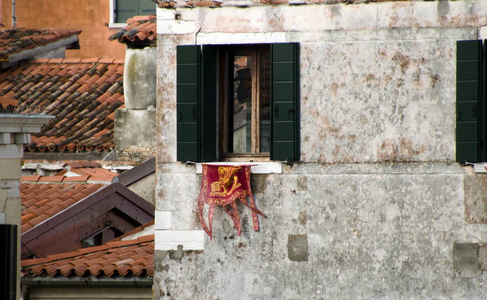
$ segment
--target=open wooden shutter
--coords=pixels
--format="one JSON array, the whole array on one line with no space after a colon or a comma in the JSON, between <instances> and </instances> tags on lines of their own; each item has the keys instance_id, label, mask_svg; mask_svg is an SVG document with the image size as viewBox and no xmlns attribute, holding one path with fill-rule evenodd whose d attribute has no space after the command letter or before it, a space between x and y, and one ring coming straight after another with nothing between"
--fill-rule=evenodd
<instances>
[{"instance_id":1,"label":"open wooden shutter","mask_svg":"<svg viewBox=\"0 0 487 300\"><path fill-rule=\"evenodd\" d=\"M207 45L202 47L203 55L203 67L202 74L203 87L201 105L201 153L201 161L216 161L217 157L217 46Z\"/></svg>"},{"instance_id":2,"label":"open wooden shutter","mask_svg":"<svg viewBox=\"0 0 487 300\"><path fill-rule=\"evenodd\" d=\"M481 135L480 129L482 106L482 88L481 90L482 80L481 64L482 56L482 40L474 40L472 41L461 41L457 42L457 69L456 92L456 161L461 162L469 161L472 162L477 162L481 160L481 145L480 141Z\"/></svg>"},{"instance_id":3,"label":"open wooden shutter","mask_svg":"<svg viewBox=\"0 0 487 300\"><path fill-rule=\"evenodd\" d=\"M271 106L271 151L270 156L271 160L292 161L299 161L300 157L299 148L299 128L300 124L299 119L300 113L299 109L300 105L299 100L300 96L299 89L299 43L271 44L272 75L271 73L272 86L271 97L272 101Z\"/></svg>"},{"instance_id":4,"label":"open wooden shutter","mask_svg":"<svg viewBox=\"0 0 487 300\"><path fill-rule=\"evenodd\" d=\"M200 161L200 155L199 146L200 137L199 126L198 122L200 97L200 73L201 47L193 45L177 46L177 161Z\"/></svg>"}]
</instances>

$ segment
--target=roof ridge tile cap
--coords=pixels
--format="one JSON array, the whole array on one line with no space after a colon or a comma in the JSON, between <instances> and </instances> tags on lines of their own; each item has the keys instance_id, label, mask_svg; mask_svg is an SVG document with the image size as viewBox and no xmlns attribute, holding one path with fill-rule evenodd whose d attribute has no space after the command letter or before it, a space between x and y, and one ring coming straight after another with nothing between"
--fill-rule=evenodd
<instances>
[{"instance_id":1,"label":"roof ridge tile cap","mask_svg":"<svg viewBox=\"0 0 487 300\"><path fill-rule=\"evenodd\" d=\"M23 260L21 260L21 267L27 266L31 266L41 264L42 264L53 261L48 257L43 257L45 258L38 258Z\"/></svg>"},{"instance_id":2,"label":"roof ridge tile cap","mask_svg":"<svg viewBox=\"0 0 487 300\"><path fill-rule=\"evenodd\" d=\"M92 57L94 58L82 58L80 62L83 63L97 63L102 59L100 58Z\"/></svg>"},{"instance_id":3,"label":"roof ridge tile cap","mask_svg":"<svg viewBox=\"0 0 487 300\"><path fill-rule=\"evenodd\" d=\"M74 256L79 256L79 252L75 251L71 251L73 252L69 252L54 254L48 255L46 258L50 259L51 263L53 261L62 260L67 258L76 257Z\"/></svg>"},{"instance_id":4,"label":"roof ridge tile cap","mask_svg":"<svg viewBox=\"0 0 487 300\"><path fill-rule=\"evenodd\" d=\"M20 178L20 181L32 181L37 182L41 177L41 175L25 175Z\"/></svg>"},{"instance_id":5,"label":"roof ridge tile cap","mask_svg":"<svg viewBox=\"0 0 487 300\"><path fill-rule=\"evenodd\" d=\"M138 244L141 242L137 239L135 239L133 240L116 241L110 242L108 242L105 244L109 246L109 248L115 248L128 246Z\"/></svg>"},{"instance_id":6,"label":"roof ridge tile cap","mask_svg":"<svg viewBox=\"0 0 487 300\"><path fill-rule=\"evenodd\" d=\"M90 247L78 249L78 253L81 254L85 254L99 251L106 250L110 248L107 244L103 244L105 245L102 245Z\"/></svg>"},{"instance_id":7,"label":"roof ridge tile cap","mask_svg":"<svg viewBox=\"0 0 487 300\"><path fill-rule=\"evenodd\" d=\"M148 235L142 236L137 238L137 241L138 239L141 243L144 242L153 241L155 240L155 236L154 234L150 234Z\"/></svg>"}]
</instances>

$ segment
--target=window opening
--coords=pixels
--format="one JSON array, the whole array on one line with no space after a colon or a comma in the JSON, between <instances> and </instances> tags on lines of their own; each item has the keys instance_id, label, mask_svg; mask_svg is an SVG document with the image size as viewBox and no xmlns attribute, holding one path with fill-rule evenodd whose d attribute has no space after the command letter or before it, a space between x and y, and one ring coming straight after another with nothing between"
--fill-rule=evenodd
<instances>
[{"instance_id":1,"label":"window opening","mask_svg":"<svg viewBox=\"0 0 487 300\"><path fill-rule=\"evenodd\" d=\"M224 117L223 126L224 145L223 150L224 156L268 156L270 151L270 51L269 46L247 46L224 47L223 56L226 61L225 73L223 77L226 81L226 89L223 106Z\"/></svg>"}]
</instances>

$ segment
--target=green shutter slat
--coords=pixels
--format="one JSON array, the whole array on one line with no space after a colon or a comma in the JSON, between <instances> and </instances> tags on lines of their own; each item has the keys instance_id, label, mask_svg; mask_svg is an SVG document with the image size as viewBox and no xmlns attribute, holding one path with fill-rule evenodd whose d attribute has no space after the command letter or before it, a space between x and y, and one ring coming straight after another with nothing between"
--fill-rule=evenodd
<instances>
[{"instance_id":1,"label":"green shutter slat","mask_svg":"<svg viewBox=\"0 0 487 300\"><path fill-rule=\"evenodd\" d=\"M115 9L115 22L118 23L126 23L127 19L132 17L137 14L138 10L138 1L134 0L116 0Z\"/></svg>"},{"instance_id":2,"label":"green shutter slat","mask_svg":"<svg viewBox=\"0 0 487 300\"><path fill-rule=\"evenodd\" d=\"M156 3L151 0L139 0L138 13L138 15L145 15L156 14Z\"/></svg>"},{"instance_id":3,"label":"green shutter slat","mask_svg":"<svg viewBox=\"0 0 487 300\"><path fill-rule=\"evenodd\" d=\"M272 73L271 76L272 86L271 97L272 101L271 106L271 151L270 156L271 160L292 161L299 161L300 156L299 147L299 127L300 105L299 101L300 97L299 86L299 43L271 44Z\"/></svg>"},{"instance_id":4,"label":"green shutter slat","mask_svg":"<svg viewBox=\"0 0 487 300\"><path fill-rule=\"evenodd\" d=\"M201 107L202 116L201 117L202 122L201 127L202 146L201 151L201 161L215 161L217 158L217 46L207 45L202 47L203 55L203 64L202 77L203 85Z\"/></svg>"},{"instance_id":5,"label":"green shutter slat","mask_svg":"<svg viewBox=\"0 0 487 300\"><path fill-rule=\"evenodd\" d=\"M198 46L191 45L177 46L177 114L177 161L199 161L200 157L199 149L200 145L200 136L198 123L200 110L198 106L200 101L200 74L201 48Z\"/></svg>"},{"instance_id":6,"label":"green shutter slat","mask_svg":"<svg viewBox=\"0 0 487 300\"><path fill-rule=\"evenodd\" d=\"M482 48L482 41L478 40L472 41L461 41L457 42L457 68L456 91L456 161L461 162L469 161L476 162L481 160L480 126L482 105L481 100L481 81L482 75L481 70Z\"/></svg>"},{"instance_id":7,"label":"green shutter slat","mask_svg":"<svg viewBox=\"0 0 487 300\"><path fill-rule=\"evenodd\" d=\"M115 23L126 23L127 19L140 15L148 15L156 13L156 4L151 0L116 0L115 5Z\"/></svg>"}]
</instances>

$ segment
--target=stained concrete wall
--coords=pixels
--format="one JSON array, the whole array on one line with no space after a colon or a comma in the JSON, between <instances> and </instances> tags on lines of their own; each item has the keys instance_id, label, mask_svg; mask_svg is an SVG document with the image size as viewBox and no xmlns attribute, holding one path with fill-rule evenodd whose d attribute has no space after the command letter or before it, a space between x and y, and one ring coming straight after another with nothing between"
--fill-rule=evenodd
<instances>
[{"instance_id":1,"label":"stained concrete wall","mask_svg":"<svg viewBox=\"0 0 487 300\"><path fill-rule=\"evenodd\" d=\"M178 299L247 299L414 298L486 299L482 243L487 240L487 226L476 221L486 217L481 194L475 192L476 187L486 189L482 175L473 175L471 170L455 163L455 104L456 40L476 39L486 23L487 1L442 2L402 2L347 5L254 6L239 8L224 5L219 8L177 8L180 20L174 20L174 11L163 9L158 10L158 65L157 106L158 182L156 196L158 215L156 219L155 299L173 296ZM269 43L274 42L299 42L301 78L301 161L290 166L284 164L282 174L255 174L251 177L253 193L258 206L269 218L260 218L261 230L254 233L248 209L241 207L243 232L239 237L231 226L232 221L221 208L215 212L213 241L206 237L199 244L201 226L197 214L197 201L201 177L192 165L176 163L176 102L175 77L176 44ZM167 241L176 234L188 237ZM466 205L476 213L466 214Z\"/></svg>"},{"instance_id":2,"label":"stained concrete wall","mask_svg":"<svg viewBox=\"0 0 487 300\"><path fill-rule=\"evenodd\" d=\"M127 48L124 72L124 88L125 108L116 110L115 121L115 148L118 160L144 161L153 157L155 144L156 96L156 47L146 47L142 49L135 49Z\"/></svg>"},{"instance_id":3,"label":"stained concrete wall","mask_svg":"<svg viewBox=\"0 0 487 300\"><path fill-rule=\"evenodd\" d=\"M142 162L153 157L155 141L155 126L156 110L153 108L146 110L133 110L126 108L118 109L115 113L115 138L115 149L118 160L125 160Z\"/></svg>"},{"instance_id":4,"label":"stained concrete wall","mask_svg":"<svg viewBox=\"0 0 487 300\"><path fill-rule=\"evenodd\" d=\"M156 85L156 47L146 47L142 49L137 49L127 48L126 54L124 74L124 85L125 107L132 109L146 109L149 107L155 107L156 99L155 85Z\"/></svg>"},{"instance_id":5,"label":"stained concrete wall","mask_svg":"<svg viewBox=\"0 0 487 300\"><path fill-rule=\"evenodd\" d=\"M153 173L139 180L128 186L126 187L130 190L148 202L155 206L155 193L156 185L155 187L156 179L156 175L157 174Z\"/></svg>"}]
</instances>

